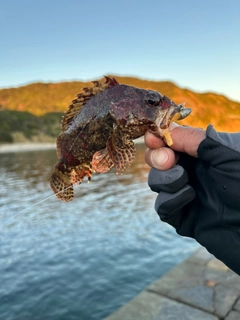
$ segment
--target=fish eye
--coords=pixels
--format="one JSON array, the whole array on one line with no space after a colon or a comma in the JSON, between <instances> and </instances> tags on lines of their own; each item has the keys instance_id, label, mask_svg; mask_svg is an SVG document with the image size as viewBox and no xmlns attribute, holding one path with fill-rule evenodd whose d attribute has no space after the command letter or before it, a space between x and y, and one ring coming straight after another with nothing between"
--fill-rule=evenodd
<instances>
[{"instance_id":1,"label":"fish eye","mask_svg":"<svg viewBox=\"0 0 240 320\"><path fill-rule=\"evenodd\" d=\"M155 106L159 105L160 101L158 100L151 99L147 99L146 101L149 106Z\"/></svg>"}]
</instances>

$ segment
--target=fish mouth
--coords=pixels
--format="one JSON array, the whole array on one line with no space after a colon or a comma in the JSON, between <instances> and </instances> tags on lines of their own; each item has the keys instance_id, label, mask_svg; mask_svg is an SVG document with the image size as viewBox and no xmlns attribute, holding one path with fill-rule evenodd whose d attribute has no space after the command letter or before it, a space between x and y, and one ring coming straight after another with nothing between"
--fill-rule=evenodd
<instances>
[{"instance_id":1,"label":"fish mouth","mask_svg":"<svg viewBox=\"0 0 240 320\"><path fill-rule=\"evenodd\" d=\"M185 118L192 112L192 109L190 108L185 108L185 103L181 103L183 104L178 105L176 109L174 110L176 111L171 117L170 122L171 122L184 119Z\"/></svg>"},{"instance_id":2,"label":"fish mouth","mask_svg":"<svg viewBox=\"0 0 240 320\"><path fill-rule=\"evenodd\" d=\"M169 126L171 122L181 120L185 118L191 113L192 109L190 108L184 108L185 104L183 103L179 105L177 105L173 103L167 110L160 110L158 115L155 120L155 126L154 130L148 130L157 136L163 138L168 146L171 146L173 143L169 130Z\"/></svg>"},{"instance_id":3,"label":"fish mouth","mask_svg":"<svg viewBox=\"0 0 240 320\"><path fill-rule=\"evenodd\" d=\"M176 121L181 120L187 117L192 111L192 109L190 108L185 108L185 103L183 103L179 105L172 105L167 111L163 117L158 117L160 118L156 119L156 124L158 128L162 129L166 129L169 127L170 123Z\"/></svg>"}]
</instances>

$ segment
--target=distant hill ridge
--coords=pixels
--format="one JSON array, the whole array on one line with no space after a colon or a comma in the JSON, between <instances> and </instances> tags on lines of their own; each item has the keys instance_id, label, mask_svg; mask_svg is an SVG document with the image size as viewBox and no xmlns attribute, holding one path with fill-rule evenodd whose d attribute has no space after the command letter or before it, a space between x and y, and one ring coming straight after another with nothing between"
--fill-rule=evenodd
<instances>
[{"instance_id":1,"label":"distant hill ridge","mask_svg":"<svg viewBox=\"0 0 240 320\"><path fill-rule=\"evenodd\" d=\"M125 77L113 76L122 84L126 84L142 88L155 90L167 96L177 103L185 102L187 107L192 108L193 112L185 121L185 124L197 126L205 128L211 122L217 130L233 132L240 130L240 103L230 100L225 96L213 93L197 93L187 89L181 88L169 81L152 81L129 77ZM0 89L0 110L9 110L29 112L35 116L43 116L44 114L57 112L61 113L65 111L70 103L83 87L92 86L92 82L71 81L73 82L45 83L34 83L16 88ZM59 115L59 124L62 119ZM2 111L0 117L3 117ZM44 121L42 117L40 122ZM56 127L56 123L53 125Z\"/></svg>"}]
</instances>

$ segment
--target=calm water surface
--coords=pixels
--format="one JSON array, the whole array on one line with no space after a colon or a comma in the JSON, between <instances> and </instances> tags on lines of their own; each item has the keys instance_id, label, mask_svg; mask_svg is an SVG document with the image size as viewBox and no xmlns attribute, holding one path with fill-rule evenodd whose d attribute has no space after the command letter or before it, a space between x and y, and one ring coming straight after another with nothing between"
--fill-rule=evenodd
<instances>
[{"instance_id":1,"label":"calm water surface","mask_svg":"<svg viewBox=\"0 0 240 320\"><path fill-rule=\"evenodd\" d=\"M138 145L136 160L123 176L116 176L114 170L104 175L94 175L90 184L85 181L75 189L77 197L70 203L63 203L53 197L31 208L32 205L52 195L48 181L56 161L55 150L0 154L0 181L1 185L0 210L0 319L9 320L83 320L101 319L110 314L137 294L149 284L185 258L198 247L193 240L180 238L171 227L161 222L154 210L155 195L149 189L147 183L148 167L144 162L144 145ZM14 218L12 217L19 212L23 212Z\"/></svg>"}]
</instances>

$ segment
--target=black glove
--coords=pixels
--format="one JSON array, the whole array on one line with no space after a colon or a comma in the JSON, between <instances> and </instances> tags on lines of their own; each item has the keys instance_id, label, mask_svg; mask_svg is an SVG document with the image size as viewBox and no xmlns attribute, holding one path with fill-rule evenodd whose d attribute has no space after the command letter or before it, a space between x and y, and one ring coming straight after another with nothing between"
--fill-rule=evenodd
<instances>
[{"instance_id":1,"label":"black glove","mask_svg":"<svg viewBox=\"0 0 240 320\"><path fill-rule=\"evenodd\" d=\"M207 138L200 143L198 150L198 158L194 158L185 154L180 154L179 164L168 170L162 171L151 169L149 175L149 185L152 190L159 193L155 204L155 208L161 219L173 226L180 235L191 237L195 239L219 259L237 273L240 274L240 134L217 133L211 125L207 129Z\"/></svg>"}]
</instances>

